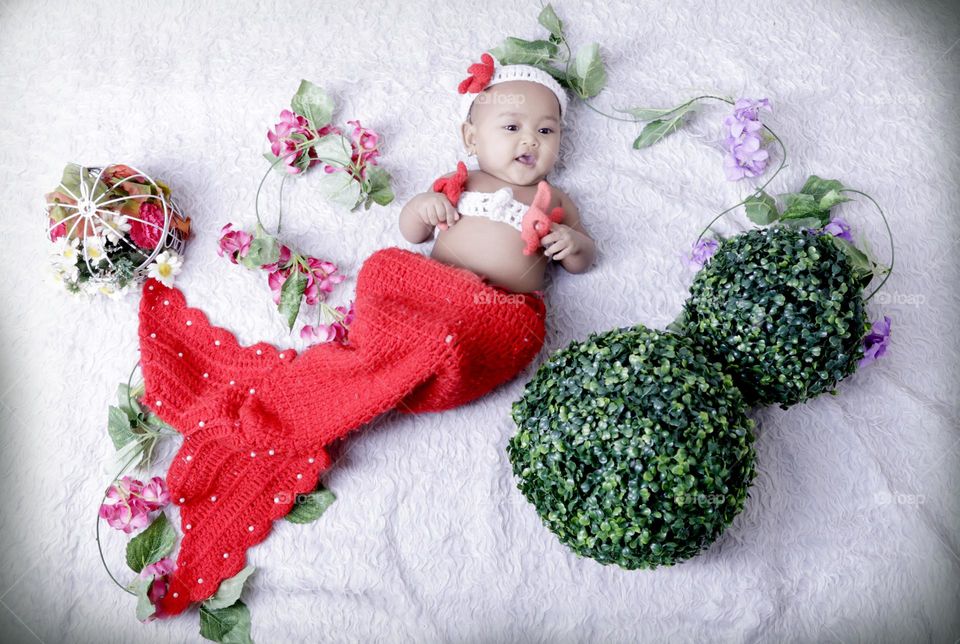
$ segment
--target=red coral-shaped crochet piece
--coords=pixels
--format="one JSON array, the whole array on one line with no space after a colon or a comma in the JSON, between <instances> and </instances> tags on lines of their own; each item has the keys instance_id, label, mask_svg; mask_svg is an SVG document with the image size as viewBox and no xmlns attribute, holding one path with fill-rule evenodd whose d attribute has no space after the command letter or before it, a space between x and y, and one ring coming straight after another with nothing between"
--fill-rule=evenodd
<instances>
[{"instance_id":1,"label":"red coral-shaped crochet piece","mask_svg":"<svg viewBox=\"0 0 960 644\"><path fill-rule=\"evenodd\" d=\"M550 201L550 191L549 184L545 181L540 181L534 200L524 215L521 222L521 236L526 244L523 251L524 255L531 255L539 248L541 239L550 232L551 223L561 223L565 214L561 206L554 207L548 215L545 211Z\"/></svg>"},{"instance_id":2,"label":"red coral-shaped crochet piece","mask_svg":"<svg viewBox=\"0 0 960 644\"><path fill-rule=\"evenodd\" d=\"M467 70L470 75L461 82L458 87L458 93L463 94L468 92L473 93L477 93L483 90L489 83L494 73L494 62L492 56L488 53L481 54L481 62L470 65Z\"/></svg>"},{"instance_id":3,"label":"red coral-shaped crochet piece","mask_svg":"<svg viewBox=\"0 0 960 644\"><path fill-rule=\"evenodd\" d=\"M441 177L435 180L432 187L432 191L443 193L448 199L452 205L456 208L461 194L466 186L467 178L467 169L464 163L460 161L457 166L455 174L449 177ZM445 222L439 222L438 227L442 230L447 230L448 226Z\"/></svg>"}]
</instances>

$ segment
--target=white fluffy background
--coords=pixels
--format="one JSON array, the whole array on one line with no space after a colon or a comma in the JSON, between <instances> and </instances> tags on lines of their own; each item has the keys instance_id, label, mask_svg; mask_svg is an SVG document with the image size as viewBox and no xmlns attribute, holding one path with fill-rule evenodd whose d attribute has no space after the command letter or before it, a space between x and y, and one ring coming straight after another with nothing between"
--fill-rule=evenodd
<instances>
[{"instance_id":1,"label":"white fluffy background","mask_svg":"<svg viewBox=\"0 0 960 644\"><path fill-rule=\"evenodd\" d=\"M897 270L870 313L894 318L889 355L842 384L841 396L759 413L758 474L745 510L707 553L676 567L632 572L577 558L553 538L515 486L504 448L513 431L508 409L534 368L497 392L458 411L410 418L391 412L343 443L337 466L323 478L339 498L321 520L305 527L280 522L269 539L249 553L258 570L246 592L257 642L681 642L953 642L960 634L958 364L958 74L960 22L951 3L783 2L607 2L591 5L560 0L555 5L574 44L599 41L610 77L599 107L667 106L704 91L770 98L776 111L764 119L788 144L789 165L770 188L777 193L796 190L811 172L874 194L890 215L897 242ZM376 248L405 244L395 223L402 204L460 159L453 92L467 65L506 36L539 37L538 4L503 0L440 3L182 2L66 4L0 0L0 215L3 219L3 366L0 381L2 509L0 620L2 641L55 642L199 641L197 612L143 626L135 620L133 598L114 586L101 567L94 538L97 505L117 465L105 429L107 408L137 358L137 293L122 302L77 300L41 281L46 248L38 206L66 163L132 162L170 183L193 219L195 233L179 283L189 301L248 344L261 340L303 348L272 312L265 282L216 256L217 231L229 220L250 226L267 130L304 77L326 87L338 101L337 120L358 118L384 135L384 165L395 177L396 203L357 214L335 212L315 196L308 177L288 185L285 231L291 242L338 263L350 276ZM574 101L562 164L552 179L574 197L601 251L593 271L573 276L555 267L549 287L548 352L595 331L638 322L661 327L678 313L691 277L676 259L712 214L742 198L749 187L725 181L715 140L725 110L717 104L695 116L689 128L649 150L630 150L637 127L607 120ZM889 256L877 215L862 201L840 207L884 259ZM123 534L106 529L107 560L124 581ZM338 287L333 304L349 301L353 279ZM275 213L276 182L264 207Z\"/></svg>"}]
</instances>

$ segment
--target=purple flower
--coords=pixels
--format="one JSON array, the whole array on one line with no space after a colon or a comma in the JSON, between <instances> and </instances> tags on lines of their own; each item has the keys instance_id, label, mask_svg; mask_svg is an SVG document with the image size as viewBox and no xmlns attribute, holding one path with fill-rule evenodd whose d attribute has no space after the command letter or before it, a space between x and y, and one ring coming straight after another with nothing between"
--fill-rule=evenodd
<instances>
[{"instance_id":1,"label":"purple flower","mask_svg":"<svg viewBox=\"0 0 960 644\"><path fill-rule=\"evenodd\" d=\"M889 341L891 324L891 320L888 316L884 316L883 320L872 323L871 331L863 339L864 356L859 363L860 367L867 365L883 355L886 351Z\"/></svg>"},{"instance_id":2,"label":"purple flower","mask_svg":"<svg viewBox=\"0 0 960 644\"><path fill-rule=\"evenodd\" d=\"M761 143L759 137L754 135L746 138L742 144L734 145L724 159L724 168L727 179L733 181L748 177L758 176L765 171L770 153L760 147Z\"/></svg>"},{"instance_id":3,"label":"purple flower","mask_svg":"<svg viewBox=\"0 0 960 644\"><path fill-rule=\"evenodd\" d=\"M690 253L682 256L684 262L689 270L696 271L703 267L707 260L714 255L718 247L718 243L715 239L709 238L704 238L692 246Z\"/></svg>"},{"instance_id":4,"label":"purple flower","mask_svg":"<svg viewBox=\"0 0 960 644\"><path fill-rule=\"evenodd\" d=\"M828 224L821 229L823 233L829 234L852 243L851 229L848 223L844 219L834 216Z\"/></svg>"},{"instance_id":5,"label":"purple flower","mask_svg":"<svg viewBox=\"0 0 960 644\"><path fill-rule=\"evenodd\" d=\"M728 150L724 160L724 171L728 180L735 181L747 177L759 176L765 171L769 158L768 151L761 149L762 142L759 130L763 127L757 117L761 109L771 110L768 98L758 100L741 98L735 103L733 114L725 118L723 123L725 130L724 144Z\"/></svg>"},{"instance_id":6,"label":"purple flower","mask_svg":"<svg viewBox=\"0 0 960 644\"><path fill-rule=\"evenodd\" d=\"M741 120L756 120L760 109L772 110L768 98L758 100L742 98L737 100L734 106L734 118Z\"/></svg>"}]
</instances>

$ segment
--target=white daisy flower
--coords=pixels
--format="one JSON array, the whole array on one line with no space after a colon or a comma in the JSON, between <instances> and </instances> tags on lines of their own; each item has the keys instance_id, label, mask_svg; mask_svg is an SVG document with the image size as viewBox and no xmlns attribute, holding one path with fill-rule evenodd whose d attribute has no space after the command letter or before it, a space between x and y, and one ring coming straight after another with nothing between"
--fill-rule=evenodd
<instances>
[{"instance_id":1,"label":"white daisy flower","mask_svg":"<svg viewBox=\"0 0 960 644\"><path fill-rule=\"evenodd\" d=\"M106 295L112 300L121 300L130 291L129 287L119 288L116 285L108 283L104 283L99 285L98 293L101 294Z\"/></svg>"},{"instance_id":2,"label":"white daisy flower","mask_svg":"<svg viewBox=\"0 0 960 644\"><path fill-rule=\"evenodd\" d=\"M104 248L104 241L98 236L88 236L84 242L84 254L94 267L107 255Z\"/></svg>"},{"instance_id":3,"label":"white daisy flower","mask_svg":"<svg viewBox=\"0 0 960 644\"><path fill-rule=\"evenodd\" d=\"M75 268L79 254L79 239L75 238L67 241L66 237L62 237L53 242L53 248L51 252L51 260L55 267L66 269Z\"/></svg>"},{"instance_id":4,"label":"white daisy flower","mask_svg":"<svg viewBox=\"0 0 960 644\"><path fill-rule=\"evenodd\" d=\"M118 244L121 238L126 236L131 229L131 225L126 216L117 214L105 219L106 223L103 230L107 240L114 244Z\"/></svg>"},{"instance_id":5,"label":"white daisy flower","mask_svg":"<svg viewBox=\"0 0 960 644\"><path fill-rule=\"evenodd\" d=\"M157 256L154 262L149 266L148 273L148 277L155 278L166 286L171 288L173 285L174 277L180 272L183 260L174 250L165 250Z\"/></svg>"}]
</instances>

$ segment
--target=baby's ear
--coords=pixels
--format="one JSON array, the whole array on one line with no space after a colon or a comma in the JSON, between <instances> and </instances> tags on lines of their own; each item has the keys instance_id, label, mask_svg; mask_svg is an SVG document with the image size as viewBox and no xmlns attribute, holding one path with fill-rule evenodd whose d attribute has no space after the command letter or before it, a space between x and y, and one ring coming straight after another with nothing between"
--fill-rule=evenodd
<instances>
[{"instance_id":1,"label":"baby's ear","mask_svg":"<svg viewBox=\"0 0 960 644\"><path fill-rule=\"evenodd\" d=\"M469 153L471 149L475 147L476 143L476 126L468 121L464 121L461 127L461 133L465 151Z\"/></svg>"}]
</instances>

